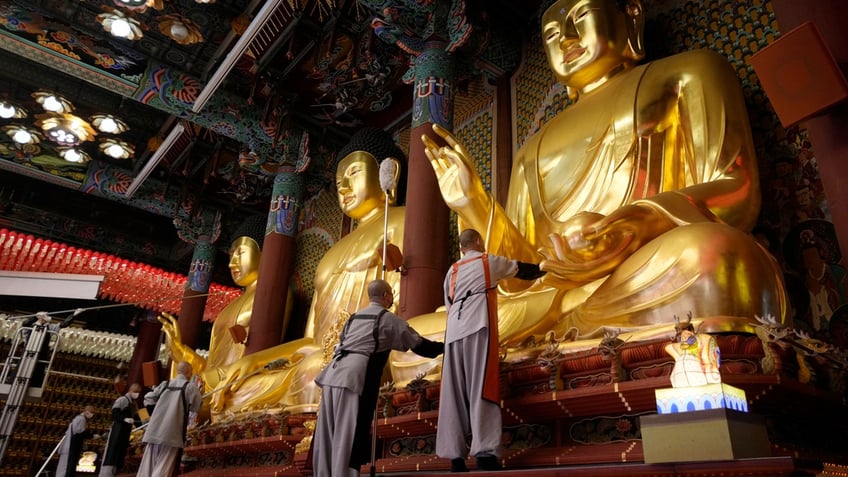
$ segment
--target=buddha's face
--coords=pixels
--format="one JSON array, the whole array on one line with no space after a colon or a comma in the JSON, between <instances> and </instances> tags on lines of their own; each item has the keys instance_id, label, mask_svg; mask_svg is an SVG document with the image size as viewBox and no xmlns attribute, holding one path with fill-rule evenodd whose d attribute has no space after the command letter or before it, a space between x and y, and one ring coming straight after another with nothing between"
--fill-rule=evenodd
<instances>
[{"instance_id":1,"label":"buddha's face","mask_svg":"<svg viewBox=\"0 0 848 477\"><path fill-rule=\"evenodd\" d=\"M336 173L336 182L339 205L346 215L355 219L361 219L381 206L384 198L383 192L381 191L379 179L379 166L376 159L369 153L362 151L355 151L343 158L338 165Z\"/></svg>"},{"instance_id":2,"label":"buddha's face","mask_svg":"<svg viewBox=\"0 0 848 477\"><path fill-rule=\"evenodd\" d=\"M573 88L582 89L602 79L619 66L633 61L634 54L630 47L629 37L635 30L629 25L634 22L618 6L616 0L559 0L546 10L542 18L542 35L547 58L554 73L560 82ZM636 0L629 0L627 10L635 15L641 15L641 8Z\"/></svg>"},{"instance_id":3,"label":"buddha's face","mask_svg":"<svg viewBox=\"0 0 848 477\"><path fill-rule=\"evenodd\" d=\"M252 238L246 237L240 237L234 241L231 247L229 266L234 283L240 287L244 287L256 282L258 275L260 256L260 251L258 245Z\"/></svg>"}]
</instances>

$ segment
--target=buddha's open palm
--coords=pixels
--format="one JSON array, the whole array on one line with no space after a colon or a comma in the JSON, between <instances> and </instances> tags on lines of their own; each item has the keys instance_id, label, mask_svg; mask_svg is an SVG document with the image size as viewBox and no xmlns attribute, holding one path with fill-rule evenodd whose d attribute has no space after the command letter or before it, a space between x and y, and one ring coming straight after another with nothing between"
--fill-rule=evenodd
<instances>
[{"instance_id":1,"label":"buddha's open palm","mask_svg":"<svg viewBox=\"0 0 848 477\"><path fill-rule=\"evenodd\" d=\"M162 312L157 319L162 325L162 329L166 336L167 341L170 343L172 358L175 361L184 361L182 351L185 346L183 345L177 319L172 315L166 312Z\"/></svg>"},{"instance_id":2,"label":"buddha's open palm","mask_svg":"<svg viewBox=\"0 0 848 477\"><path fill-rule=\"evenodd\" d=\"M167 340L170 344L170 349L171 359L175 362L185 361L191 364L194 372L197 373L202 372L205 368L206 361L189 347L182 342L177 318L166 312L161 312L158 319L162 324L162 329L166 335Z\"/></svg>"},{"instance_id":3,"label":"buddha's open palm","mask_svg":"<svg viewBox=\"0 0 848 477\"><path fill-rule=\"evenodd\" d=\"M600 278L610 273L645 243L673 227L672 223L653 208L643 205L629 204L606 216L597 213L585 212L578 214L566 221L562 234L550 234L551 248L543 252L547 257L540 265L541 269L571 280L586 281Z\"/></svg>"}]
</instances>

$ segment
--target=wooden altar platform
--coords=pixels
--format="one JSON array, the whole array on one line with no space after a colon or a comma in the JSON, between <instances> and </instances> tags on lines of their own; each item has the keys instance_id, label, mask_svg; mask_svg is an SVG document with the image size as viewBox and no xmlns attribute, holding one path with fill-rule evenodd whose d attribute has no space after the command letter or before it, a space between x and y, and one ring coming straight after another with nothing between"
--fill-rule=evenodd
<instances>
[{"instance_id":1,"label":"wooden altar platform","mask_svg":"<svg viewBox=\"0 0 848 477\"><path fill-rule=\"evenodd\" d=\"M471 467L473 475L483 477L534 477L679 477L753 476L772 477L831 477L844 476L848 468L831 464L824 465L796 460L788 456L731 461L648 465L639 463L603 464L591 464L536 468L508 468L495 472L477 471ZM276 470L255 468L236 471L223 469L196 470L181 475L195 477L216 477L221 476L248 477L273 477L281 474ZM388 473L377 470L377 475L400 477L424 477L454 475L447 470L424 470L401 473ZM362 470L363 477L369 475L369 468L365 466Z\"/></svg>"},{"instance_id":2,"label":"wooden altar platform","mask_svg":"<svg viewBox=\"0 0 848 477\"><path fill-rule=\"evenodd\" d=\"M655 389L670 387L669 375L674 362L662 349L667 340L620 345L612 357L597 349L528 362L502 365L503 451L501 476L525 474L615 476L726 476L747 475L780 476L848 475L848 407L845 403L845 371L836 372L828 361L796 356L791 348L769 347L768 362L761 341L753 335L716 336L722 355L722 381L746 391L749 409L765 418L772 455L753 459L645 464L639 423L641 416L656 414ZM282 413L193 429L181 476L311 476L305 450L296 446L309 433L304 426L315 414L293 415ZM378 457L375 470L381 475L422 476L449 473L449 461L434 456L439 384L415 383L408 388L384 394L378 406ZM370 466L364 466L361 473L367 476ZM136 447L136 463L142 449ZM473 471L474 461L469 458L468 465Z\"/></svg>"},{"instance_id":3,"label":"wooden altar platform","mask_svg":"<svg viewBox=\"0 0 848 477\"><path fill-rule=\"evenodd\" d=\"M474 475L483 476L514 477L521 476L556 477L679 477L756 476L782 477L831 476L844 475L845 466L822 466L818 464L794 460L790 457L771 457L769 458L747 459L733 461L666 464L621 463L617 464L591 464L536 468L508 468L495 472L478 471L470 467ZM451 473L444 471L437 472L425 471L409 473L383 474L381 475L426 477L431 476L443 476Z\"/></svg>"}]
</instances>

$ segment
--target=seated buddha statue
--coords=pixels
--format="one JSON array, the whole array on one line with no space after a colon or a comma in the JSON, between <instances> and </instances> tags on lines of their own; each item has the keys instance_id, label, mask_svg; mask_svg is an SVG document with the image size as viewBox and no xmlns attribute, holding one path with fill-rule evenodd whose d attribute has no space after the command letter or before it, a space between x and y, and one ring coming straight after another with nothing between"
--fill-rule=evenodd
<instances>
[{"instance_id":1,"label":"seated buddha statue","mask_svg":"<svg viewBox=\"0 0 848 477\"><path fill-rule=\"evenodd\" d=\"M449 132L435 124L432 129L447 143L442 147L425 134L425 151L435 171L444 201L458 215L459 229L472 228L484 233L487 252L537 264L549 273L538 281L504 280L499 283L499 331L502 346L515 349L548 337L575 338L580 345L604 336L604 330L620 331L624 340L673 335L673 317L691 310L701 332L737 331L752 332L754 315L784 317L787 302L781 274L774 259L749 235L758 215L761 198L754 148L745 103L735 72L724 58L709 50L688 51L642 65L644 10L639 0L559 0L546 10L541 20L543 46L555 77L564 85L572 102L523 145L514 157L507 202L503 207L484 187L466 150ZM415 329L431 329L444 321L444 312L413 318ZM395 373L396 382L408 379L414 367L404 376ZM404 363L393 363L393 374Z\"/></svg>"},{"instance_id":2,"label":"seated buddha statue","mask_svg":"<svg viewBox=\"0 0 848 477\"><path fill-rule=\"evenodd\" d=\"M243 293L229 303L218 315L212 326L208 358L202 357L193 349L182 342L177 319L168 313L163 313L159 318L168 341L169 350L173 362L187 361L202 379L205 387L204 392L209 392L217 386L223 377L221 372L223 368L235 362L243 356L245 348L245 340L249 327L255 295L262 246L265 230L265 217L255 216L245 221L235 233L230 249L230 259L228 265L234 283L243 289ZM212 398L213 408L218 403L214 394Z\"/></svg>"},{"instance_id":3,"label":"seated buddha statue","mask_svg":"<svg viewBox=\"0 0 848 477\"><path fill-rule=\"evenodd\" d=\"M336 181L338 203L344 214L356 221L356 227L332 246L317 265L314 281L314 297L309 312L304 337L244 356L218 370L216 385L217 407L213 397L212 419L223 414L270 408L285 408L292 412L304 412L317 410L319 392L313 381L315 377L329 359L344 324L349 316L368 304L367 283L381 277L383 269L384 219L387 193L389 203L385 242L389 244L388 249L398 252L396 244L402 244L405 207L394 205L403 200L405 185L404 171L399 160L404 157L387 133L379 129L365 128L356 133L338 155L341 159L337 164ZM396 254L387 254L385 279L398 294L400 275L396 270L400 266ZM380 170L382 161L394 161L392 187L386 191L381 189Z\"/></svg>"}]
</instances>

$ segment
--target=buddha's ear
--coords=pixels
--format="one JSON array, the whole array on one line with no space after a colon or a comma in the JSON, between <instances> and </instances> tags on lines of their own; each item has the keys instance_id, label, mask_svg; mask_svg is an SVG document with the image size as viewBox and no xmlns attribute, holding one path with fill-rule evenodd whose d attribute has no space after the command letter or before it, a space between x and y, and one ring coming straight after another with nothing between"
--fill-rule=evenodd
<instances>
[{"instance_id":1,"label":"buddha's ear","mask_svg":"<svg viewBox=\"0 0 848 477\"><path fill-rule=\"evenodd\" d=\"M381 164L381 175L386 167L382 164L386 162L391 162L394 166L390 169L393 170L391 179L391 183L393 186L386 191L389 200L389 204L394 205L397 201L397 191L400 174L401 163L396 159L391 157L386 157ZM381 183L384 181L381 177Z\"/></svg>"},{"instance_id":2,"label":"buddha's ear","mask_svg":"<svg viewBox=\"0 0 848 477\"><path fill-rule=\"evenodd\" d=\"M644 12L641 0L627 0L625 7L625 11L628 33L628 42L629 50L626 54L634 60L639 61L645 57L645 53L643 40L644 24Z\"/></svg>"}]
</instances>

